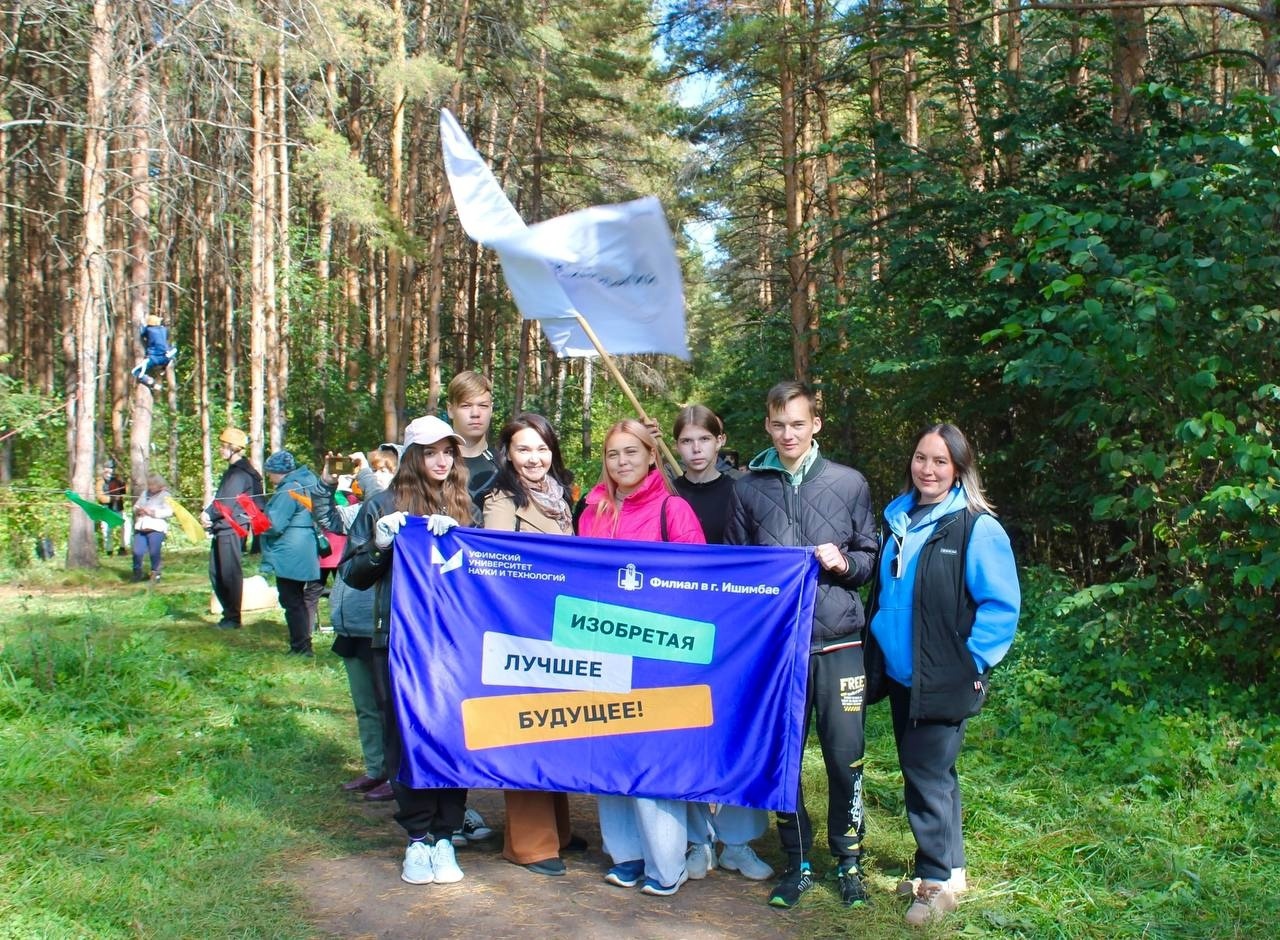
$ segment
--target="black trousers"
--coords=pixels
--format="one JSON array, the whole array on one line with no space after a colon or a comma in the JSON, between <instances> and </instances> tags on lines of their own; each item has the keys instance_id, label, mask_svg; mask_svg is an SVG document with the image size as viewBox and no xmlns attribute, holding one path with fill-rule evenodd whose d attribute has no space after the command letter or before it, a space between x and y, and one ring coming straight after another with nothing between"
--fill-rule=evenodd
<instances>
[{"instance_id":1,"label":"black trousers","mask_svg":"<svg viewBox=\"0 0 1280 940\"><path fill-rule=\"evenodd\" d=\"M375 696L386 721L384 728L384 752L385 768L391 781L398 807L395 818L412 839L429 837L432 842L449 837L463 825L468 790L461 788L419 789L404 786L398 779L403 752L403 745L391 687L388 652L387 648L374 648L373 652Z\"/></svg>"},{"instance_id":2,"label":"black trousers","mask_svg":"<svg viewBox=\"0 0 1280 940\"><path fill-rule=\"evenodd\" d=\"M898 757L904 780L904 800L910 826L916 841L915 876L923 879L944 881L950 878L952 869L966 867L961 821L961 800L956 763L965 735L966 722L913 721L909 717L910 689L887 679Z\"/></svg>"},{"instance_id":3,"label":"black trousers","mask_svg":"<svg viewBox=\"0 0 1280 940\"><path fill-rule=\"evenodd\" d=\"M310 652L312 648L311 642L313 615L308 602L309 589L315 582L290 579L277 576L277 589L280 603L284 610L289 634L290 651L300 653Z\"/></svg>"},{"instance_id":4,"label":"black trousers","mask_svg":"<svg viewBox=\"0 0 1280 940\"><path fill-rule=\"evenodd\" d=\"M816 728L826 770L828 787L827 829L829 850L838 861L854 863L860 858L865 829L862 783L864 751L864 714L865 678L862 647L858 645L810 656L805 707L805 723L816 712ZM777 813L777 826L782 845L792 867L810 859L814 839L801 785L799 789L796 814Z\"/></svg>"},{"instance_id":5,"label":"black trousers","mask_svg":"<svg viewBox=\"0 0 1280 940\"><path fill-rule=\"evenodd\" d=\"M242 562L243 540L233 532L216 534L211 545L209 571L213 591L222 607L224 620L240 624L243 589L243 575Z\"/></svg>"}]
</instances>

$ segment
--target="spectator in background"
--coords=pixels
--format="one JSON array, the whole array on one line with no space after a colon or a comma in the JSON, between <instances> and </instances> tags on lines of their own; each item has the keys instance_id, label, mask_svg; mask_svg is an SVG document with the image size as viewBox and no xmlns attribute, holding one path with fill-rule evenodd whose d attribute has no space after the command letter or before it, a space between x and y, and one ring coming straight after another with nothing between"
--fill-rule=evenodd
<instances>
[{"instance_id":1,"label":"spectator in background","mask_svg":"<svg viewBox=\"0 0 1280 940\"><path fill-rule=\"evenodd\" d=\"M98 503L114 511L123 515L124 501L127 487L124 479L116 475L114 462L108 460L102 469L101 475L95 486L95 495ZM104 552L111 554L114 543L114 527L101 522L100 526ZM126 545L130 540L126 517L126 523L122 527L122 538ZM117 549L122 555L127 549L122 545Z\"/></svg>"},{"instance_id":2,"label":"spectator in background","mask_svg":"<svg viewBox=\"0 0 1280 940\"><path fill-rule=\"evenodd\" d=\"M250 517L236 499L244 493L260 507L265 503L262 477L244 455L248 442L246 433L236 428L225 428L219 436L221 457L229 463L222 475L213 502L202 511L200 519L203 526L212 536L209 571L212 588L222 607L222 618L218 626L225 629L240 629L243 588L242 556Z\"/></svg>"},{"instance_id":3,"label":"spectator in background","mask_svg":"<svg viewBox=\"0 0 1280 940\"><path fill-rule=\"evenodd\" d=\"M342 658L356 717L364 771L361 775L341 785L344 791L363 794L364 800L371 802L391 801L394 795L385 761L383 730L386 718L377 694L373 645L375 593L373 589L358 590L346 582L338 568L330 596L330 612L334 635L332 651ZM365 501L371 499L384 490L394 476L399 463L399 448L392 444L383 444L366 458L362 453L351 454L356 478L353 493L357 490ZM346 536L359 511L360 503L351 501L346 505L332 505L329 517L320 520L325 528ZM321 480L332 487L339 479L330 470L330 462L327 458ZM338 561L347 557L345 550Z\"/></svg>"},{"instance_id":4,"label":"spectator in background","mask_svg":"<svg viewBox=\"0 0 1280 940\"><path fill-rule=\"evenodd\" d=\"M312 629L316 615L309 602L308 586L318 582L320 573L315 520L311 511L295 495L304 497L309 503L320 481L308 467L298 464L290 451L282 450L271 454L264 463L264 469L275 489L265 509L271 526L262 534L263 569L275 572L279 601L284 610L289 634L289 654L312 656ZM318 590L311 590L310 594L318 598Z\"/></svg>"},{"instance_id":5,"label":"spectator in background","mask_svg":"<svg viewBox=\"0 0 1280 940\"><path fill-rule=\"evenodd\" d=\"M148 473L146 491L135 502L133 510L134 529L133 538L133 581L138 582L143 580L143 555L149 556L151 577L155 582L160 579L162 570L161 549L168 529L168 521L173 515L165 480L157 473Z\"/></svg>"}]
</instances>

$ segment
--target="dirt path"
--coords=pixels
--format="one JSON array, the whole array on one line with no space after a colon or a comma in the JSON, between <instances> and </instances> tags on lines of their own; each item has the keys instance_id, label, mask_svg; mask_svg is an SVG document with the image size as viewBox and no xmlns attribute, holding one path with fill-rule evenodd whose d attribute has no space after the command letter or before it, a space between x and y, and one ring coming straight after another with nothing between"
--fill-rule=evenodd
<instances>
[{"instance_id":1,"label":"dirt path","mask_svg":"<svg viewBox=\"0 0 1280 940\"><path fill-rule=\"evenodd\" d=\"M674 898L658 898L608 885L601 880L610 863L601 848L593 798L572 796L571 805L575 832L587 838L591 846L585 854L567 854L568 875L556 878L536 875L501 858L501 833L457 852L466 880L454 886L410 886L399 879L404 839L392 816L394 803L361 806L380 845L377 850L337 858L307 859L289 874L309 901L310 923L323 935L346 938L503 938L526 937L567 938L630 937L648 940L734 938L788 938L815 935L804 908L782 913L765 904L772 882L751 882L734 873L714 871L705 880L687 883ZM472 791L470 801L496 829L503 823L502 795L495 791Z\"/></svg>"}]
</instances>

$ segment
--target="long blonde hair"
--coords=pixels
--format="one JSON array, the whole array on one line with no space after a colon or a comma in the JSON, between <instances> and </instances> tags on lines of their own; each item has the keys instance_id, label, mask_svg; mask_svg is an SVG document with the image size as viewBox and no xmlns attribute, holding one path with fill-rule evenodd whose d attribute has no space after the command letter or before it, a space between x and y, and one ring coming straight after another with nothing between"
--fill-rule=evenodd
<instances>
[{"instance_id":1,"label":"long blonde hair","mask_svg":"<svg viewBox=\"0 0 1280 940\"><path fill-rule=\"evenodd\" d=\"M626 433L634 437L644 445L649 453L650 473L660 466L660 456L657 445L646 427L639 420L629 418L618 422L611 426L605 436L603 450L607 452L610 439L620 433ZM595 507L596 519L610 516L610 531L616 529L619 519L617 484L608 474L606 459L602 464L600 483L604 488L606 495ZM671 484L659 470L664 486L669 493L674 493Z\"/></svg>"}]
</instances>

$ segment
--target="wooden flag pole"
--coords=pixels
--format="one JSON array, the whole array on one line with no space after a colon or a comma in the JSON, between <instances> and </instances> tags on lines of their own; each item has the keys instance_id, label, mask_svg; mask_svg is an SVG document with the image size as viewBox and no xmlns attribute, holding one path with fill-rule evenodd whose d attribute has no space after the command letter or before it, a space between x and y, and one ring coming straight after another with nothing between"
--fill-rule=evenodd
<instances>
[{"instance_id":1,"label":"wooden flag pole","mask_svg":"<svg viewBox=\"0 0 1280 940\"><path fill-rule=\"evenodd\" d=\"M611 356L604 348L599 339L585 318L579 313L574 313L577 321L597 351L613 378L622 389L641 420L647 420L648 416L627 382L620 372ZM679 464L662 437L658 437L657 444L663 456L676 476L680 473Z\"/></svg>"}]
</instances>

